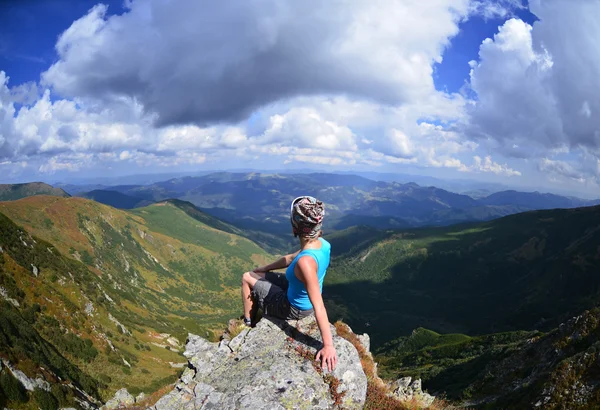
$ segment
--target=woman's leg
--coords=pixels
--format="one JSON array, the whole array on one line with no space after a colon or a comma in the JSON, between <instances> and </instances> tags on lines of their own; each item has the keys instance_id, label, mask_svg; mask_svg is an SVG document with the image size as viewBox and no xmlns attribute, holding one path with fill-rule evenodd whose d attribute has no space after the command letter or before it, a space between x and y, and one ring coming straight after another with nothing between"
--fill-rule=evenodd
<instances>
[{"instance_id":1,"label":"woman's leg","mask_svg":"<svg viewBox=\"0 0 600 410\"><path fill-rule=\"evenodd\" d=\"M263 273L249 272L245 272L242 277L242 287L241 291L243 303L244 311L244 319L253 319L251 316L254 309L254 304L255 302L251 296L251 292L256 283L259 279L264 278L265 274Z\"/></svg>"}]
</instances>

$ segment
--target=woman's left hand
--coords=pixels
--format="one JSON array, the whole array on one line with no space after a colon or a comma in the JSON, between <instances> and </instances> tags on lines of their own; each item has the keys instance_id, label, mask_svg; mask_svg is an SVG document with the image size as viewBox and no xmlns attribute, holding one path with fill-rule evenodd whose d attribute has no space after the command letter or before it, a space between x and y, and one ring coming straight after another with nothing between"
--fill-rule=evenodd
<instances>
[{"instance_id":1,"label":"woman's left hand","mask_svg":"<svg viewBox=\"0 0 600 410\"><path fill-rule=\"evenodd\" d=\"M335 349L333 345L329 345L323 347L316 355L316 360L321 360L321 368L326 368L330 371L334 370L337 364L337 354Z\"/></svg>"}]
</instances>

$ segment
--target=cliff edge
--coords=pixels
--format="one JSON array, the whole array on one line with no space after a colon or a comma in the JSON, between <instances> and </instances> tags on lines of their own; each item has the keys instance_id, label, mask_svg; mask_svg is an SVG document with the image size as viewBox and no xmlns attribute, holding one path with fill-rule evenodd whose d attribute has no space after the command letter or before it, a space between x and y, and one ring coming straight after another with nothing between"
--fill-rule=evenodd
<instances>
[{"instance_id":1,"label":"cliff edge","mask_svg":"<svg viewBox=\"0 0 600 410\"><path fill-rule=\"evenodd\" d=\"M339 361L335 370L330 373L320 367L314 360L315 354L322 344L315 319L311 316L299 321L285 321L265 316L254 328L248 328L229 340L225 339L218 343L212 343L190 333L184 354L190 362L173 390L158 401L153 408L157 410L196 409L278 409L301 408L326 409L337 407L360 409L364 405L367 389L367 379L363 370L357 350L351 343L337 335L335 328L331 326L334 345L337 351Z\"/></svg>"}]
</instances>

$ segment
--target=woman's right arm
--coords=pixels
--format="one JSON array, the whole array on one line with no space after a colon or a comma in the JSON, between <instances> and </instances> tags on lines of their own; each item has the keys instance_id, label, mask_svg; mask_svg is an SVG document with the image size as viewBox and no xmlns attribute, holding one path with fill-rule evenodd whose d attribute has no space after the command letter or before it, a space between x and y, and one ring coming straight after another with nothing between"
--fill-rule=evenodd
<instances>
[{"instance_id":1,"label":"woman's right arm","mask_svg":"<svg viewBox=\"0 0 600 410\"><path fill-rule=\"evenodd\" d=\"M294 259L300 252L300 250L294 253L286 255L280 258L276 261L270 264L254 269L254 272L266 272L278 269L286 268L291 264Z\"/></svg>"}]
</instances>

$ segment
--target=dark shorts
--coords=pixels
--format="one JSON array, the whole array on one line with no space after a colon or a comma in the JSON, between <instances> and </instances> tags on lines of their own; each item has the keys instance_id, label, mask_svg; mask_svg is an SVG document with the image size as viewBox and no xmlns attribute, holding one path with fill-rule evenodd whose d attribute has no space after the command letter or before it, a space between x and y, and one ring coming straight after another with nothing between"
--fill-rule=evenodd
<instances>
[{"instance_id":1,"label":"dark shorts","mask_svg":"<svg viewBox=\"0 0 600 410\"><path fill-rule=\"evenodd\" d=\"M273 272L266 272L265 277L258 280L252 290L251 295L255 301L263 311L263 314L289 320L296 320L301 319L313 313L314 309L306 310L301 310L291 305L287 297L288 282L284 274Z\"/></svg>"}]
</instances>

